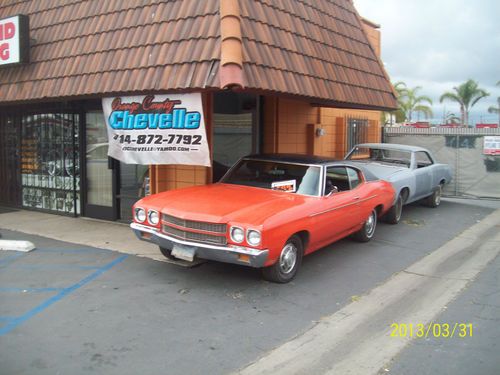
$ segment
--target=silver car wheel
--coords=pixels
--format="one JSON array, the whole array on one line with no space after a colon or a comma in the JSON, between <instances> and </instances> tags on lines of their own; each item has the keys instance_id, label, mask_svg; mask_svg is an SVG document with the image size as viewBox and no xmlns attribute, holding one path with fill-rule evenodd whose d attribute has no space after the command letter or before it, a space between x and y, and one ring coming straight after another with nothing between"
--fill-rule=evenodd
<instances>
[{"instance_id":1,"label":"silver car wheel","mask_svg":"<svg viewBox=\"0 0 500 375\"><path fill-rule=\"evenodd\" d=\"M365 227L366 235L370 239L373 235L375 231L376 223L376 214L373 210L365 223Z\"/></svg>"},{"instance_id":2,"label":"silver car wheel","mask_svg":"<svg viewBox=\"0 0 500 375\"><path fill-rule=\"evenodd\" d=\"M403 200L401 196L399 196L396 205L396 221L399 221L401 217L402 213L403 204Z\"/></svg>"},{"instance_id":3,"label":"silver car wheel","mask_svg":"<svg viewBox=\"0 0 500 375\"><path fill-rule=\"evenodd\" d=\"M296 247L293 243L287 243L280 254L279 263L280 268L283 273L286 274L290 273L294 268L297 261L297 253L298 251Z\"/></svg>"},{"instance_id":4,"label":"silver car wheel","mask_svg":"<svg viewBox=\"0 0 500 375\"><path fill-rule=\"evenodd\" d=\"M441 201L442 189L441 184L437 189L434 194L434 202L435 206L437 206L439 205Z\"/></svg>"}]
</instances>

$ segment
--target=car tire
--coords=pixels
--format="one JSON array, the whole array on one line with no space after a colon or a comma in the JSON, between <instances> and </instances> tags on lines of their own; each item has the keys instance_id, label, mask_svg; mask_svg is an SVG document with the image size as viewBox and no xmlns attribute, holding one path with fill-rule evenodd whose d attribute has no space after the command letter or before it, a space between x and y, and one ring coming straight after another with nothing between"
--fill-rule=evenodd
<instances>
[{"instance_id":1,"label":"car tire","mask_svg":"<svg viewBox=\"0 0 500 375\"><path fill-rule=\"evenodd\" d=\"M262 275L264 279L276 283L289 283L296 275L301 265L303 254L303 245L301 240L298 236L294 235L286 242L281 251L278 260L271 266L262 269Z\"/></svg>"},{"instance_id":2,"label":"car tire","mask_svg":"<svg viewBox=\"0 0 500 375\"><path fill-rule=\"evenodd\" d=\"M486 169L486 171L491 172L496 170L496 165L495 161L485 160L484 162Z\"/></svg>"},{"instance_id":3,"label":"car tire","mask_svg":"<svg viewBox=\"0 0 500 375\"><path fill-rule=\"evenodd\" d=\"M167 259L171 259L172 260L176 259L171 253L173 252L171 251L173 250L162 247L159 247L160 251Z\"/></svg>"},{"instance_id":4,"label":"car tire","mask_svg":"<svg viewBox=\"0 0 500 375\"><path fill-rule=\"evenodd\" d=\"M366 242L370 241L373 237L375 232L377 221L377 213L376 209L373 209L368 218L365 222L360 230L353 235L353 239L359 242Z\"/></svg>"},{"instance_id":5,"label":"car tire","mask_svg":"<svg viewBox=\"0 0 500 375\"><path fill-rule=\"evenodd\" d=\"M400 193L395 203L388 211L384 216L383 219L386 222L390 224L398 224L401 218L403 206L403 199Z\"/></svg>"},{"instance_id":6,"label":"car tire","mask_svg":"<svg viewBox=\"0 0 500 375\"><path fill-rule=\"evenodd\" d=\"M425 199L424 204L429 207L434 208L438 207L439 206L441 202L442 190L442 184L441 184L434 190L433 194L432 194Z\"/></svg>"}]
</instances>

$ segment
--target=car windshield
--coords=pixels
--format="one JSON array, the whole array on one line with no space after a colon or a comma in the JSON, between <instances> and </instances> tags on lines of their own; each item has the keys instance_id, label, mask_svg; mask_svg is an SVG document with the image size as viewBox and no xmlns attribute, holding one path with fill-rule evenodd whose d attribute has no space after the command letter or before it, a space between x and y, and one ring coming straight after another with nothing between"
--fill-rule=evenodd
<instances>
[{"instance_id":1,"label":"car windshield","mask_svg":"<svg viewBox=\"0 0 500 375\"><path fill-rule=\"evenodd\" d=\"M243 159L220 181L224 183L242 185L276 190L303 195L318 196L319 194L320 167L289 163L248 159Z\"/></svg>"},{"instance_id":2,"label":"car windshield","mask_svg":"<svg viewBox=\"0 0 500 375\"><path fill-rule=\"evenodd\" d=\"M360 160L381 162L382 163L399 164L407 166L409 169L411 161L411 151L378 148L366 147L357 147L345 158L348 160Z\"/></svg>"}]
</instances>

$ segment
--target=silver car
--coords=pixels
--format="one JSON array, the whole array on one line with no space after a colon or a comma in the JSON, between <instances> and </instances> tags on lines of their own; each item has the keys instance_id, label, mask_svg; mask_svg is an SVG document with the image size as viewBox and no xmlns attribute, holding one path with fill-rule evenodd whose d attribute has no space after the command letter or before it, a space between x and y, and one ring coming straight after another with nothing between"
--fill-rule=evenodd
<instances>
[{"instance_id":1,"label":"silver car","mask_svg":"<svg viewBox=\"0 0 500 375\"><path fill-rule=\"evenodd\" d=\"M440 203L443 186L452 180L452 172L448 165L437 163L429 150L420 147L396 144L375 143L357 144L347 155L345 159L362 165L376 176L391 183L396 191L394 205L385 217L385 221L395 224L401 219L402 205L421 200L430 207L437 207Z\"/></svg>"}]
</instances>

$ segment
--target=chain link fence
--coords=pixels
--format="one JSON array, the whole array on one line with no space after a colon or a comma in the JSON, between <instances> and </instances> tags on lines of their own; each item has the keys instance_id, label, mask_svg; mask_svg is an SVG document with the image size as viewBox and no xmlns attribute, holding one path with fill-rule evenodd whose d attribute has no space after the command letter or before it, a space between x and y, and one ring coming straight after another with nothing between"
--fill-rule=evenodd
<instances>
[{"instance_id":1,"label":"chain link fence","mask_svg":"<svg viewBox=\"0 0 500 375\"><path fill-rule=\"evenodd\" d=\"M437 128L420 129L416 128L395 128L385 127L383 131L383 141L387 143L413 145L423 147L431 151L438 162L450 165L453 172L453 181L445 187L444 194L449 196L500 199L500 150L495 150L500 141L500 129ZM493 152L489 148L493 143Z\"/></svg>"}]
</instances>

